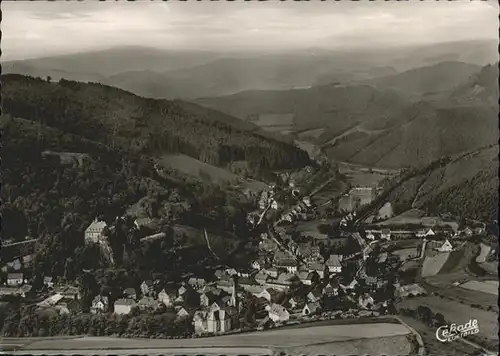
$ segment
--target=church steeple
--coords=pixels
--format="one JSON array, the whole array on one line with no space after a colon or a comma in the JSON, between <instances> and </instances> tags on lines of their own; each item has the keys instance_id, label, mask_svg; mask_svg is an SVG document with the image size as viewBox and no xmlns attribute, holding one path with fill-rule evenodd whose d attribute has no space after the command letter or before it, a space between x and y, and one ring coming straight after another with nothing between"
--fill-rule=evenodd
<instances>
[{"instance_id":1,"label":"church steeple","mask_svg":"<svg viewBox=\"0 0 500 356\"><path fill-rule=\"evenodd\" d=\"M231 298L231 305L236 308L238 308L238 302L237 291L238 279L237 275L233 275L233 286Z\"/></svg>"}]
</instances>

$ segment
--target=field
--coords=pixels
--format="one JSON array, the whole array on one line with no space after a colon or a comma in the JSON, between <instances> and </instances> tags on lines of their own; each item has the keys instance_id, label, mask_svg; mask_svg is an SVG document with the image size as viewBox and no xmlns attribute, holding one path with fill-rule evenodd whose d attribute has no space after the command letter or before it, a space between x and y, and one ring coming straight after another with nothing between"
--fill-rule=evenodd
<instances>
[{"instance_id":1,"label":"field","mask_svg":"<svg viewBox=\"0 0 500 356\"><path fill-rule=\"evenodd\" d=\"M297 136L301 139L313 138L317 138L321 136L325 130L325 128L316 128L318 129L314 129L303 131L297 134Z\"/></svg>"},{"instance_id":2,"label":"field","mask_svg":"<svg viewBox=\"0 0 500 356\"><path fill-rule=\"evenodd\" d=\"M392 254L399 256L400 260L404 262L406 260L411 259L409 258L414 258L418 256L418 253L417 248L408 248L404 249L401 249L393 251Z\"/></svg>"},{"instance_id":3,"label":"field","mask_svg":"<svg viewBox=\"0 0 500 356\"><path fill-rule=\"evenodd\" d=\"M172 168L185 174L204 179L205 177L212 182L219 183L231 181L232 182L241 182L241 184L251 189L258 190L264 189L265 184L261 182L252 180L246 180L239 176L225 169L210 165L189 156L180 154L176 155L167 155L163 156L160 162L161 164Z\"/></svg>"},{"instance_id":4,"label":"field","mask_svg":"<svg viewBox=\"0 0 500 356\"><path fill-rule=\"evenodd\" d=\"M287 113L285 114L260 114L258 118L254 123L264 128L267 126L292 126L294 123L294 113Z\"/></svg>"},{"instance_id":5,"label":"field","mask_svg":"<svg viewBox=\"0 0 500 356\"><path fill-rule=\"evenodd\" d=\"M490 274L494 275L498 275L498 261L492 261L490 262L486 262L481 264L481 267Z\"/></svg>"},{"instance_id":6,"label":"field","mask_svg":"<svg viewBox=\"0 0 500 356\"><path fill-rule=\"evenodd\" d=\"M190 348L194 349L201 348L195 351L205 354L210 347L223 348L236 347L240 349L240 353L246 354L253 349L266 350L270 348L292 348L303 347L307 345L319 344L324 345L331 344L331 350L338 354L337 345L340 341L339 347L351 353L357 353L361 351L356 349L357 345L383 345L387 342L388 347L393 344L402 349L408 348L410 345L405 345L400 341L391 340L391 338L409 334L409 330L401 324L391 323L373 323L369 324L358 324L328 325L281 329L250 333L193 339L174 339L170 340L150 339L121 339L109 337L84 337L69 339L55 339L45 338L40 341L32 340L22 349L26 352L30 350L73 350L96 349L143 349L147 349ZM360 336L364 339L373 339L371 343L359 342ZM393 349L387 349L380 352L393 354Z\"/></svg>"},{"instance_id":7,"label":"field","mask_svg":"<svg viewBox=\"0 0 500 356\"><path fill-rule=\"evenodd\" d=\"M482 310L477 308L473 308L466 304L463 304L457 301L444 298L442 299L437 296L429 296L423 297L416 297L404 300L400 303L400 307L405 308L416 309L420 305L429 307L434 312L438 312L444 315L445 320L451 323L458 323L463 324L467 322L471 319L477 319L480 331L478 335L494 340L498 340L498 316L496 312Z\"/></svg>"},{"instance_id":8,"label":"field","mask_svg":"<svg viewBox=\"0 0 500 356\"><path fill-rule=\"evenodd\" d=\"M498 296L499 281L476 281L472 280L474 281L469 281L459 286L466 289L468 289L478 291L491 294Z\"/></svg>"},{"instance_id":9,"label":"field","mask_svg":"<svg viewBox=\"0 0 500 356\"><path fill-rule=\"evenodd\" d=\"M426 217L424 212L420 210L416 209L411 209L399 215L392 218L379 223L378 225L389 225L393 226L411 224L420 225L424 226L431 227L435 225L442 226L449 226L455 230L458 228L458 224L456 222L448 221L444 221L438 217Z\"/></svg>"},{"instance_id":10,"label":"field","mask_svg":"<svg viewBox=\"0 0 500 356\"><path fill-rule=\"evenodd\" d=\"M339 168L340 173L346 175L351 183L355 186L369 186L378 185L379 182L385 178L387 178L387 175L380 174L373 172L366 171L359 169L353 168L349 166L344 165L340 165Z\"/></svg>"},{"instance_id":11,"label":"field","mask_svg":"<svg viewBox=\"0 0 500 356\"><path fill-rule=\"evenodd\" d=\"M476 350L475 348L466 344L460 342L442 343L437 340L435 334L435 329L431 328L419 321L407 316L399 316L402 320L417 331L422 337L425 347L426 353L429 355L437 355L460 356L473 354Z\"/></svg>"},{"instance_id":12,"label":"field","mask_svg":"<svg viewBox=\"0 0 500 356\"><path fill-rule=\"evenodd\" d=\"M461 250L457 250L450 252L448 257L445 263L439 272L439 274L445 274L464 267L467 263L466 250L464 249L459 249Z\"/></svg>"},{"instance_id":13,"label":"field","mask_svg":"<svg viewBox=\"0 0 500 356\"><path fill-rule=\"evenodd\" d=\"M306 345L298 347L288 348L285 349L287 355L325 355L329 354L340 355L363 355L367 354L376 355L408 355L412 353L412 346L406 335L399 335L397 336L379 338L368 338L349 341L330 343Z\"/></svg>"},{"instance_id":14,"label":"field","mask_svg":"<svg viewBox=\"0 0 500 356\"><path fill-rule=\"evenodd\" d=\"M437 275L441 270L446 263L450 254L449 251L445 253L440 253L432 257L426 257L423 264L422 269L422 277L427 277Z\"/></svg>"}]
</instances>

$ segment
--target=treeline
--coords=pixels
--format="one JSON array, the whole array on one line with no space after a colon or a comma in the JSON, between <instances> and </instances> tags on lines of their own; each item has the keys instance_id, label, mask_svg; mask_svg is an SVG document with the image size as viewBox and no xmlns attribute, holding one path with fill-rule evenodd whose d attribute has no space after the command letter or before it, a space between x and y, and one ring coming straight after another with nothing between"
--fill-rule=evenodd
<instances>
[{"instance_id":1,"label":"treeline","mask_svg":"<svg viewBox=\"0 0 500 356\"><path fill-rule=\"evenodd\" d=\"M58 83L51 83L40 79L16 75L3 75L2 79L3 89L3 108L5 113L30 120L93 140L105 143L112 147L121 147L146 154L183 153L213 165L225 165L236 160L247 160L256 171L270 169L290 168L309 164L309 157L307 153L290 144L262 135L256 125L253 130L249 130L249 124L215 111L207 111L194 105L176 101L145 99L115 88L100 85L62 80Z\"/></svg>"},{"instance_id":2,"label":"treeline","mask_svg":"<svg viewBox=\"0 0 500 356\"><path fill-rule=\"evenodd\" d=\"M177 318L176 312L158 312L141 314L137 309L133 309L130 315L102 314L60 314L52 310L37 310L31 307L16 307L8 310L4 318L0 319L0 329L3 337L40 337L74 335L107 336L169 338L176 338L187 337L193 334L192 318Z\"/></svg>"}]
</instances>

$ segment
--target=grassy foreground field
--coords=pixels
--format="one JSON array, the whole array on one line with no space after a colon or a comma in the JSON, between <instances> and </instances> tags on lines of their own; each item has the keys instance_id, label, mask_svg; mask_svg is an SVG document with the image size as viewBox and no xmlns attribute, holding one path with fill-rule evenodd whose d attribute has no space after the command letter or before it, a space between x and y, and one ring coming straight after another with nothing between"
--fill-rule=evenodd
<instances>
[{"instance_id":1,"label":"grassy foreground field","mask_svg":"<svg viewBox=\"0 0 500 356\"><path fill-rule=\"evenodd\" d=\"M475 290L491 294L498 296L499 281L469 281L459 286L471 290Z\"/></svg>"},{"instance_id":2,"label":"grassy foreground field","mask_svg":"<svg viewBox=\"0 0 500 356\"><path fill-rule=\"evenodd\" d=\"M401 324L391 323L374 323L369 324L326 325L298 328L289 328L250 333L204 338L171 340L149 339L123 339L108 337L82 337L58 339L46 338L41 340L31 339L21 349L26 353L45 350L50 351L56 350L80 353L80 350L110 350L114 350L162 349L164 354L169 354L169 349L183 349L182 354L187 354L187 348L194 350L193 354L211 354L211 348L223 349L227 355L228 348L239 348L239 353L250 354L256 354L255 350L268 354L267 350L288 350L302 354L302 350L313 345L318 349L312 353L323 352L342 354L361 353L369 349L386 354L408 354L412 346L407 336L411 332ZM14 342L5 339L5 344Z\"/></svg>"},{"instance_id":3,"label":"grassy foreground field","mask_svg":"<svg viewBox=\"0 0 500 356\"><path fill-rule=\"evenodd\" d=\"M434 312L438 312L442 314L446 320L452 323L463 324L472 319L477 319L480 331L478 335L489 339L498 341L498 316L496 312L492 311L487 311L470 307L469 305L445 298L440 298L436 296L427 296L425 297L417 297L403 300L398 307L402 308L417 309L420 305L429 307Z\"/></svg>"}]
</instances>

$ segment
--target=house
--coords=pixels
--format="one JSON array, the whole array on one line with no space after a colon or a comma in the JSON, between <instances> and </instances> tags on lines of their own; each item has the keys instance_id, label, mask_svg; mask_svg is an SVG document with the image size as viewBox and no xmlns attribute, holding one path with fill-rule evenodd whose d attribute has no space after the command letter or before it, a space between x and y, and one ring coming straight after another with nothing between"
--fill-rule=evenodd
<instances>
[{"instance_id":1,"label":"house","mask_svg":"<svg viewBox=\"0 0 500 356\"><path fill-rule=\"evenodd\" d=\"M338 287L339 289L338 283L331 281L323 288L323 294L330 297L333 296L337 296L338 294Z\"/></svg>"},{"instance_id":2,"label":"house","mask_svg":"<svg viewBox=\"0 0 500 356\"><path fill-rule=\"evenodd\" d=\"M143 295L148 296L153 293L153 290L154 284L152 280L146 280L141 283L140 288Z\"/></svg>"},{"instance_id":3,"label":"house","mask_svg":"<svg viewBox=\"0 0 500 356\"><path fill-rule=\"evenodd\" d=\"M153 310L157 308L158 307L158 303L154 298L147 296L145 296L141 298L137 304L138 308L142 310Z\"/></svg>"},{"instance_id":4,"label":"house","mask_svg":"<svg viewBox=\"0 0 500 356\"><path fill-rule=\"evenodd\" d=\"M118 299L114 304L114 312L117 314L129 314L133 308L137 306L136 302L132 299L122 298L123 299Z\"/></svg>"},{"instance_id":5,"label":"house","mask_svg":"<svg viewBox=\"0 0 500 356\"><path fill-rule=\"evenodd\" d=\"M290 286L294 284L294 282L298 282L298 279L296 275L295 274L287 273L281 273L278 277L275 283L280 284L286 286ZM266 282L269 283L269 282L270 281Z\"/></svg>"},{"instance_id":6,"label":"house","mask_svg":"<svg viewBox=\"0 0 500 356\"><path fill-rule=\"evenodd\" d=\"M184 307L180 307L177 311L177 318L183 318L190 317L195 314L194 313L190 308Z\"/></svg>"},{"instance_id":7,"label":"house","mask_svg":"<svg viewBox=\"0 0 500 356\"><path fill-rule=\"evenodd\" d=\"M373 241L375 240L375 235L374 237L373 233L369 232L366 236L367 239Z\"/></svg>"},{"instance_id":8,"label":"house","mask_svg":"<svg viewBox=\"0 0 500 356\"><path fill-rule=\"evenodd\" d=\"M109 301L107 296L103 296L99 295L93 299L92 304L90 309L93 314L101 313L105 313L108 312L109 308Z\"/></svg>"},{"instance_id":9,"label":"house","mask_svg":"<svg viewBox=\"0 0 500 356\"><path fill-rule=\"evenodd\" d=\"M311 202L309 197L304 197L303 200L302 200L307 207L311 207Z\"/></svg>"},{"instance_id":10,"label":"house","mask_svg":"<svg viewBox=\"0 0 500 356\"><path fill-rule=\"evenodd\" d=\"M50 296L37 304L37 306L42 307L50 307L55 305L60 301L64 298L63 297L61 294L57 293Z\"/></svg>"},{"instance_id":11,"label":"house","mask_svg":"<svg viewBox=\"0 0 500 356\"><path fill-rule=\"evenodd\" d=\"M188 284L191 286L196 289L200 289L204 287L206 285L206 281L204 280L206 279L193 277L188 280Z\"/></svg>"},{"instance_id":12,"label":"house","mask_svg":"<svg viewBox=\"0 0 500 356\"><path fill-rule=\"evenodd\" d=\"M280 305L276 304L271 304L266 307L268 314L269 319L276 323L281 323L289 320L290 316L290 315L286 308Z\"/></svg>"},{"instance_id":13,"label":"house","mask_svg":"<svg viewBox=\"0 0 500 356\"><path fill-rule=\"evenodd\" d=\"M391 232L390 229L382 229L381 232L381 239L388 240L390 240L391 236Z\"/></svg>"},{"instance_id":14,"label":"house","mask_svg":"<svg viewBox=\"0 0 500 356\"><path fill-rule=\"evenodd\" d=\"M77 300L81 299L81 294L79 288L74 286L63 286L61 290L60 289L60 294L65 298L69 299L73 299Z\"/></svg>"},{"instance_id":15,"label":"house","mask_svg":"<svg viewBox=\"0 0 500 356\"><path fill-rule=\"evenodd\" d=\"M226 270L221 269L217 269L214 273L214 276L218 279L220 279L227 275L225 271Z\"/></svg>"},{"instance_id":16,"label":"house","mask_svg":"<svg viewBox=\"0 0 500 356\"><path fill-rule=\"evenodd\" d=\"M231 308L221 308L219 309L214 309L210 310L207 316L207 333L223 333L231 330L232 326L232 320L234 312Z\"/></svg>"},{"instance_id":17,"label":"house","mask_svg":"<svg viewBox=\"0 0 500 356\"><path fill-rule=\"evenodd\" d=\"M320 278L317 272L313 271L313 272L306 271L302 271L298 273L298 277L301 282L306 285L312 285L318 282Z\"/></svg>"},{"instance_id":18,"label":"house","mask_svg":"<svg viewBox=\"0 0 500 356\"><path fill-rule=\"evenodd\" d=\"M47 277L44 277L43 284L49 288L53 288L54 285L53 278L49 276L45 276Z\"/></svg>"},{"instance_id":19,"label":"house","mask_svg":"<svg viewBox=\"0 0 500 356\"><path fill-rule=\"evenodd\" d=\"M298 268L297 262L295 259L291 258L286 258L288 259L281 259L275 262L274 265L275 267L285 269L290 273L294 273L297 272Z\"/></svg>"},{"instance_id":20,"label":"house","mask_svg":"<svg viewBox=\"0 0 500 356\"><path fill-rule=\"evenodd\" d=\"M261 263L257 260L256 260L252 262L251 265L252 268L257 270L260 271L261 269Z\"/></svg>"},{"instance_id":21,"label":"house","mask_svg":"<svg viewBox=\"0 0 500 356\"><path fill-rule=\"evenodd\" d=\"M167 307L171 307L173 304L175 297L174 293L168 293L165 288L163 289L162 289L158 295L158 301L162 303Z\"/></svg>"},{"instance_id":22,"label":"house","mask_svg":"<svg viewBox=\"0 0 500 356\"><path fill-rule=\"evenodd\" d=\"M321 309L320 303L318 302L309 302L308 304L307 302L302 311L302 315L304 316L313 315L317 314Z\"/></svg>"},{"instance_id":23,"label":"house","mask_svg":"<svg viewBox=\"0 0 500 356\"><path fill-rule=\"evenodd\" d=\"M216 287L221 290L228 293L231 293L234 287L234 282L233 278L227 277L228 278L218 280L216 283Z\"/></svg>"},{"instance_id":24,"label":"house","mask_svg":"<svg viewBox=\"0 0 500 356\"><path fill-rule=\"evenodd\" d=\"M296 297L291 297L287 302L291 309L294 310L295 310L302 307L304 304L304 300L300 298Z\"/></svg>"},{"instance_id":25,"label":"house","mask_svg":"<svg viewBox=\"0 0 500 356\"><path fill-rule=\"evenodd\" d=\"M421 237L434 236L435 234L435 233L430 227L429 229L425 229L419 230L416 234L417 237Z\"/></svg>"},{"instance_id":26,"label":"house","mask_svg":"<svg viewBox=\"0 0 500 356\"><path fill-rule=\"evenodd\" d=\"M59 310L59 314L67 314L74 313L80 310L80 304L78 301L74 300L70 300L68 301L63 301L56 305L56 310L57 308Z\"/></svg>"},{"instance_id":27,"label":"house","mask_svg":"<svg viewBox=\"0 0 500 356\"><path fill-rule=\"evenodd\" d=\"M200 306L202 306L207 307L211 305L215 302L221 299L219 295L217 295L212 292L205 292L207 293L202 293L200 296Z\"/></svg>"},{"instance_id":28,"label":"house","mask_svg":"<svg viewBox=\"0 0 500 356\"><path fill-rule=\"evenodd\" d=\"M365 295L359 296L358 301L359 306L364 309L371 309L374 305L374 301L372 297L370 295L366 294Z\"/></svg>"},{"instance_id":29,"label":"house","mask_svg":"<svg viewBox=\"0 0 500 356\"><path fill-rule=\"evenodd\" d=\"M322 297L322 292L316 289L307 294L307 300L310 302L314 303L320 301Z\"/></svg>"},{"instance_id":30,"label":"house","mask_svg":"<svg viewBox=\"0 0 500 356\"><path fill-rule=\"evenodd\" d=\"M106 237L104 236L104 232L107 227L107 226L106 222L95 219L87 228L85 231L85 242L88 243L101 243L105 241Z\"/></svg>"},{"instance_id":31,"label":"house","mask_svg":"<svg viewBox=\"0 0 500 356\"><path fill-rule=\"evenodd\" d=\"M2 269L2 271L13 270L17 271L21 270L22 266L22 263L20 259L16 259L16 260L7 263Z\"/></svg>"},{"instance_id":32,"label":"house","mask_svg":"<svg viewBox=\"0 0 500 356\"><path fill-rule=\"evenodd\" d=\"M325 267L326 266L320 263L313 263L308 267L308 271L311 272L316 272L322 280L324 277Z\"/></svg>"},{"instance_id":33,"label":"house","mask_svg":"<svg viewBox=\"0 0 500 356\"><path fill-rule=\"evenodd\" d=\"M199 335L201 334L208 333L208 327L207 323L208 311L206 310L197 310L194 314L193 318L193 322L195 334Z\"/></svg>"},{"instance_id":34,"label":"house","mask_svg":"<svg viewBox=\"0 0 500 356\"><path fill-rule=\"evenodd\" d=\"M237 282L238 286L239 286L245 290L249 290L247 289L249 288L257 285L257 282L250 278L246 277L241 277Z\"/></svg>"},{"instance_id":35,"label":"house","mask_svg":"<svg viewBox=\"0 0 500 356\"><path fill-rule=\"evenodd\" d=\"M273 200L271 203L270 208L271 206L271 209L277 210L278 208L278 204L276 200Z\"/></svg>"},{"instance_id":36,"label":"house","mask_svg":"<svg viewBox=\"0 0 500 356\"><path fill-rule=\"evenodd\" d=\"M271 288L267 288L261 292L253 295L257 297L258 298L263 298L267 300L268 302L273 303L275 302L279 294L279 292Z\"/></svg>"},{"instance_id":37,"label":"house","mask_svg":"<svg viewBox=\"0 0 500 356\"><path fill-rule=\"evenodd\" d=\"M453 251L453 247L451 243L450 243L448 239L446 239L442 246L437 249L440 252L449 252Z\"/></svg>"},{"instance_id":38,"label":"house","mask_svg":"<svg viewBox=\"0 0 500 356\"><path fill-rule=\"evenodd\" d=\"M143 217L145 218L139 218L135 219L134 223L135 227L139 229L143 227L150 227L153 225L153 221L152 219L148 217Z\"/></svg>"},{"instance_id":39,"label":"house","mask_svg":"<svg viewBox=\"0 0 500 356\"><path fill-rule=\"evenodd\" d=\"M21 285L27 282L25 278L24 277L23 273L8 273L7 280L7 286L14 287L20 286Z\"/></svg>"},{"instance_id":40,"label":"house","mask_svg":"<svg viewBox=\"0 0 500 356\"><path fill-rule=\"evenodd\" d=\"M342 255L332 254L329 258L325 263L330 273L339 273L342 271L342 267L341 262L343 258L343 256Z\"/></svg>"},{"instance_id":41,"label":"house","mask_svg":"<svg viewBox=\"0 0 500 356\"><path fill-rule=\"evenodd\" d=\"M267 273L270 276L274 278L277 278L279 273L278 269L275 267L271 267L271 268L264 270L266 274Z\"/></svg>"},{"instance_id":42,"label":"house","mask_svg":"<svg viewBox=\"0 0 500 356\"><path fill-rule=\"evenodd\" d=\"M135 288L126 288L123 292L123 296L126 298L132 299L136 300L137 298L136 292Z\"/></svg>"}]
</instances>

